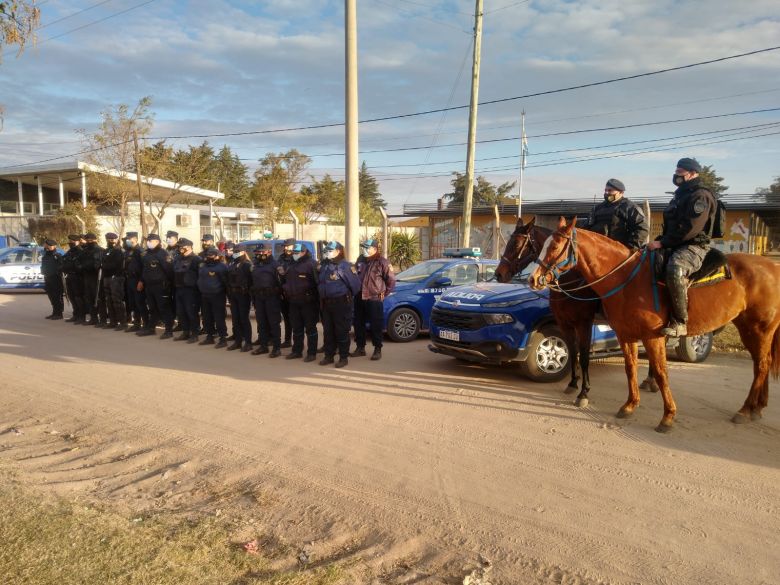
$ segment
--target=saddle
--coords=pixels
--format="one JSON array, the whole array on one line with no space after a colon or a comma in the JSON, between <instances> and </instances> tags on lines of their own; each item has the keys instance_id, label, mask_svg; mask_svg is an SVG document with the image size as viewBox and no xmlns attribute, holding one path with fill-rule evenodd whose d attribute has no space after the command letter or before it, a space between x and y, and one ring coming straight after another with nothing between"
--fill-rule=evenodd
<instances>
[{"instance_id":1,"label":"saddle","mask_svg":"<svg viewBox=\"0 0 780 585\"><path fill-rule=\"evenodd\" d=\"M689 280L689 288L714 284L727 279L731 279L732 275L727 262L727 256L715 248L711 248L706 255L699 270L690 275ZM666 267L670 254L666 251L660 250L656 252L655 263L655 267L656 281L660 284L665 284L666 272Z\"/></svg>"}]
</instances>

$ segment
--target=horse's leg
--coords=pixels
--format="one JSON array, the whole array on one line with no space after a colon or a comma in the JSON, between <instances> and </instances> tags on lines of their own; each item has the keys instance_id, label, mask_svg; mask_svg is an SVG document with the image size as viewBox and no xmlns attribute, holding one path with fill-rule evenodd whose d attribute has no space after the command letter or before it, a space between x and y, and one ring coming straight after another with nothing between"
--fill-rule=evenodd
<instances>
[{"instance_id":1,"label":"horse's leg","mask_svg":"<svg viewBox=\"0 0 780 585\"><path fill-rule=\"evenodd\" d=\"M743 406L732 418L732 422L739 424L761 418L761 410L766 404L766 399L760 404L762 396L766 393L768 399L768 377L771 361L771 348L774 332L768 333L761 323L750 323L745 319L738 319L733 320L739 332L743 343L753 359L754 369L754 378L748 395Z\"/></svg>"},{"instance_id":2,"label":"horse's leg","mask_svg":"<svg viewBox=\"0 0 780 585\"><path fill-rule=\"evenodd\" d=\"M577 335L574 328L568 327L570 328L561 328L564 339L570 349L571 354L570 356L571 378L569 383L564 392L566 394L572 394L578 390L579 384L578 365L581 365L581 355L578 351Z\"/></svg>"},{"instance_id":3,"label":"horse's leg","mask_svg":"<svg viewBox=\"0 0 780 585\"><path fill-rule=\"evenodd\" d=\"M649 390L650 392L657 393L659 389L658 385L653 376L652 363L648 370L647 376L639 386L641 390Z\"/></svg>"},{"instance_id":4,"label":"horse's leg","mask_svg":"<svg viewBox=\"0 0 780 585\"><path fill-rule=\"evenodd\" d=\"M625 342L620 339L620 345L624 356L625 368L628 384L628 398L625 404L621 407L616 415L619 418L628 418L632 416L640 400L639 390L637 380L638 344L635 342Z\"/></svg>"},{"instance_id":5,"label":"horse's leg","mask_svg":"<svg viewBox=\"0 0 780 585\"><path fill-rule=\"evenodd\" d=\"M592 328L593 324L592 320L584 319L577 325L577 335L579 350L579 358L582 377L582 389L575 401L575 405L579 407L585 407L589 404L588 395L590 389L589 376L589 367L590 353L592 341Z\"/></svg>"},{"instance_id":6,"label":"horse's leg","mask_svg":"<svg viewBox=\"0 0 780 585\"><path fill-rule=\"evenodd\" d=\"M642 340L648 355L651 371L662 395L664 406L664 414L659 424L655 430L659 432L666 432L670 431L673 425L677 409L670 388L667 371L666 350L666 341L663 336Z\"/></svg>"}]
</instances>

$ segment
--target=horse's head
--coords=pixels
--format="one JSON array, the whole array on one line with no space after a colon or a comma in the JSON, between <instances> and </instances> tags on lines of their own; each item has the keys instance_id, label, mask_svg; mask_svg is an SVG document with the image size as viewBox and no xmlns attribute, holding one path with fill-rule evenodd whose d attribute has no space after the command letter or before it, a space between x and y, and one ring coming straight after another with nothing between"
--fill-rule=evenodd
<instances>
[{"instance_id":1,"label":"horse's head","mask_svg":"<svg viewBox=\"0 0 780 585\"><path fill-rule=\"evenodd\" d=\"M505 249L495 273L497 281L504 283L509 282L515 274L520 272L536 259L541 250L541 247L549 232L543 228L535 226L535 217L525 224L519 217L514 231L509 238Z\"/></svg>"},{"instance_id":2,"label":"horse's head","mask_svg":"<svg viewBox=\"0 0 780 585\"><path fill-rule=\"evenodd\" d=\"M562 215L559 219L558 229L547 238L537 260L539 264L529 278L531 288L538 290L558 280L562 274L570 270L576 266L577 261L575 217L568 223Z\"/></svg>"}]
</instances>

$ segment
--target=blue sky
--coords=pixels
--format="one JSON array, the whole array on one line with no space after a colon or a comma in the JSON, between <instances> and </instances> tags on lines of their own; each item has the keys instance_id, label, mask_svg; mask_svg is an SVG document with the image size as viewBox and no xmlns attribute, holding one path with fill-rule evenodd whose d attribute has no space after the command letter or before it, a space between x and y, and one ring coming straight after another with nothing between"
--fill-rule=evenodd
<instances>
[{"instance_id":1,"label":"blue sky","mask_svg":"<svg viewBox=\"0 0 780 585\"><path fill-rule=\"evenodd\" d=\"M154 97L155 136L225 133L343 122L343 3L324 0L279 0L268 2L156 0L95 25L89 24L143 3L139 0L82 0L41 2L43 25L95 6L42 29L39 45L18 58L6 52L0 68L5 124L0 137L0 166L31 162L78 151L74 129L95 127L100 111L110 104L133 103L146 94ZM724 114L780 107L780 50L741 59L604 86L480 107L478 141L519 138L520 111L525 109L530 151L524 189L526 198L594 197L609 177L621 178L634 198L660 195L672 189L670 179L677 157L694 156L723 175L731 193L751 193L780 173L780 126L754 127L780 122L780 111L626 129L544 137L538 135ZM638 1L485 0L481 102L656 70L778 45L780 20L776 0ZM474 3L466 1L410 0L358 0L360 119L468 104ZM363 153L394 213L405 203L432 202L449 188L448 172L464 170L467 109L360 126L361 151L415 148L407 151ZM312 174L343 176L343 128L211 139L213 145L229 144L251 168L265 152L297 148L313 157ZM496 183L516 179L519 162L516 139L477 145L477 171ZM668 150L574 163L576 157L664 148ZM46 39L88 25L52 41Z\"/></svg>"}]
</instances>

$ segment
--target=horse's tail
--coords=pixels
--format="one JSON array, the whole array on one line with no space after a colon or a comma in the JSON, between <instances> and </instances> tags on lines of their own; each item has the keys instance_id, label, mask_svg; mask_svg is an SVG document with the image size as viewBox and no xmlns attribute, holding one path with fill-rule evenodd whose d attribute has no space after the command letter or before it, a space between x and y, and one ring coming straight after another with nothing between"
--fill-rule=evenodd
<instances>
[{"instance_id":1,"label":"horse's tail","mask_svg":"<svg viewBox=\"0 0 780 585\"><path fill-rule=\"evenodd\" d=\"M774 379L780 378L780 326L775 331L773 337L771 351L771 359L770 370Z\"/></svg>"}]
</instances>

